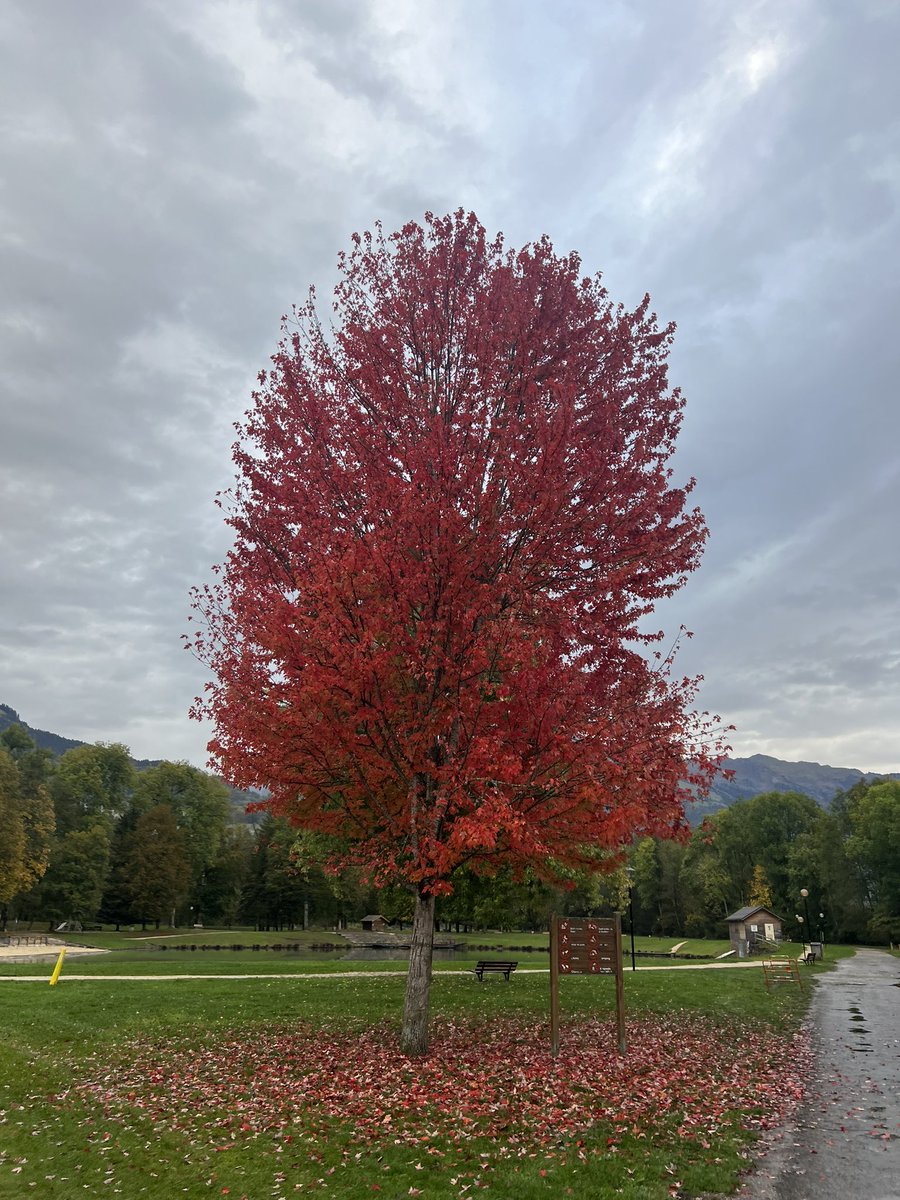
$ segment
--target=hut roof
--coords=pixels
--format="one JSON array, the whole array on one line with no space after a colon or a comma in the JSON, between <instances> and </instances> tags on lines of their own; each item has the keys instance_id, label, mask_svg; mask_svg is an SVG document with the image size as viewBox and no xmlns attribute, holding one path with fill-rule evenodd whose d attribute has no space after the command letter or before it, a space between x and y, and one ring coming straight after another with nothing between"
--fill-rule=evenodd
<instances>
[{"instance_id":1,"label":"hut roof","mask_svg":"<svg viewBox=\"0 0 900 1200\"><path fill-rule=\"evenodd\" d=\"M736 921L743 921L757 913L764 912L780 921L783 919L779 917L772 910L765 906L758 905L742 907L732 914L725 918L727 922Z\"/></svg>"}]
</instances>

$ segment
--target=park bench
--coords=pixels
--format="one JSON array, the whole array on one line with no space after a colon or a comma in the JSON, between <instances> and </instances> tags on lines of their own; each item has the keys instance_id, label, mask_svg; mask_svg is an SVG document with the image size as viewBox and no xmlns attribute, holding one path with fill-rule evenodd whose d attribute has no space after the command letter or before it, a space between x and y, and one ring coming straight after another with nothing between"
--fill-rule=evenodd
<instances>
[{"instance_id":1,"label":"park bench","mask_svg":"<svg viewBox=\"0 0 900 1200\"><path fill-rule=\"evenodd\" d=\"M509 981L510 975L517 967L517 961L495 960L481 960L476 965L474 972L479 982L483 982L485 973L503 974L506 980Z\"/></svg>"},{"instance_id":2,"label":"park bench","mask_svg":"<svg viewBox=\"0 0 900 1200\"><path fill-rule=\"evenodd\" d=\"M806 945L801 956L801 960L808 965L813 963L820 957L821 949L821 944L813 944L811 945Z\"/></svg>"}]
</instances>

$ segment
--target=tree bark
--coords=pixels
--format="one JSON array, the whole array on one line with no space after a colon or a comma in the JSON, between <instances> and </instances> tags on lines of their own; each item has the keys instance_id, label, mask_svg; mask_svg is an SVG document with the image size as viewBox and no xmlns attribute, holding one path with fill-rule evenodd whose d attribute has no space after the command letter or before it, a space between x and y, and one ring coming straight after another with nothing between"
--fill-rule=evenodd
<instances>
[{"instance_id":1,"label":"tree bark","mask_svg":"<svg viewBox=\"0 0 900 1200\"><path fill-rule=\"evenodd\" d=\"M435 897L417 891L400 1044L402 1052L411 1057L424 1055L428 1048L428 1028L429 1002L432 973Z\"/></svg>"}]
</instances>

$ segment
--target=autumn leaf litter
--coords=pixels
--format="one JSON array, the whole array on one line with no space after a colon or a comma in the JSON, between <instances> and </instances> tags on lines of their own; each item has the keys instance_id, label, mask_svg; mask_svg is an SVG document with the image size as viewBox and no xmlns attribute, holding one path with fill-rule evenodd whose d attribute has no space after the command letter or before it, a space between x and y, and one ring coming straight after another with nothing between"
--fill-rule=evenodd
<instances>
[{"instance_id":1,"label":"autumn leaf litter","mask_svg":"<svg viewBox=\"0 0 900 1200\"><path fill-rule=\"evenodd\" d=\"M614 1152L623 1137L646 1137L667 1129L708 1149L719 1132L740 1126L764 1130L781 1121L801 1097L810 1050L802 1034L762 1042L757 1032L681 1016L632 1022L627 1055L617 1055L614 1024L590 1019L564 1029L561 1056L552 1059L545 1024L444 1022L435 1027L428 1057L412 1060L395 1050L396 1031L387 1025L356 1031L305 1026L236 1029L199 1047L195 1038L132 1041L112 1061L95 1054L70 1094L91 1106L95 1129L101 1112L108 1123L123 1125L144 1113L158 1129L177 1131L210 1150L222 1151L263 1136L317 1159L317 1151L334 1136L371 1154L389 1145L414 1148L418 1154L437 1156L451 1170L476 1140L481 1159L552 1158Z\"/></svg>"}]
</instances>

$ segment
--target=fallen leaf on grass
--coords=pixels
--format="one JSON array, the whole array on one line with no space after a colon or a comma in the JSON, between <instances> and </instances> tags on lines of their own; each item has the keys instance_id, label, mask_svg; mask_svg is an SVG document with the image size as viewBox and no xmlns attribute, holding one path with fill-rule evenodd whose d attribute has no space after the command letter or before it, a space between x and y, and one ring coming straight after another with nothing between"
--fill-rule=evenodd
<instances>
[{"instance_id":1,"label":"fallen leaf on grass","mask_svg":"<svg viewBox=\"0 0 900 1200\"><path fill-rule=\"evenodd\" d=\"M460 1148L474 1139L494 1138L499 1158L541 1150L549 1160L566 1155L567 1146L598 1124L604 1131L604 1145L613 1150L624 1135L643 1138L665 1123L706 1149L719 1131L738 1122L760 1129L776 1124L801 1096L809 1057L803 1038L763 1041L694 1017L676 1015L633 1022L628 1055L618 1056L612 1022L583 1021L566 1029L565 1052L552 1058L545 1025L502 1020L487 1024L447 1023L436 1030L429 1055L416 1061L386 1050L392 1032L380 1026L361 1034L310 1027L238 1030L198 1047L195 1039L132 1042L115 1063L97 1061L76 1090L112 1120L124 1123L137 1109L161 1128L180 1130L218 1151L264 1133L285 1141L292 1135L316 1139L339 1127L355 1144L378 1148L388 1137L393 1144L420 1148L425 1140Z\"/></svg>"}]
</instances>

